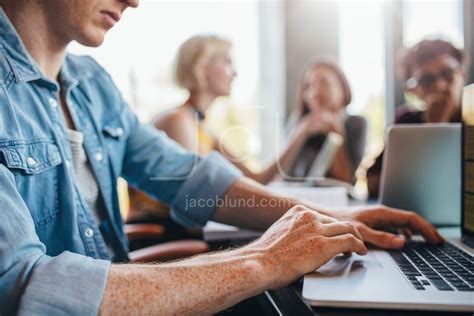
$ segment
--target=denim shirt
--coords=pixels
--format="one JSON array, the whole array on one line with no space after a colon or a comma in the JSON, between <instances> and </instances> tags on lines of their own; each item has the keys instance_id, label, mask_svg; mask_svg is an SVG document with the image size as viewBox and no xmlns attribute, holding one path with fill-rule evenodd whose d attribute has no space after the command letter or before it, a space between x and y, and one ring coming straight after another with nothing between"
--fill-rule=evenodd
<instances>
[{"instance_id":1,"label":"denim shirt","mask_svg":"<svg viewBox=\"0 0 474 316\"><path fill-rule=\"evenodd\" d=\"M45 315L65 314L97 315L111 260L104 238L112 244L117 261L127 261L127 241L123 231L116 187L118 176L125 178L129 183L171 206L173 218L187 226L200 226L213 216L214 203L200 203L198 207L189 207L187 199L214 199L223 196L233 182L240 176L239 172L217 153L201 158L184 150L163 133L150 126L141 124L124 101L108 74L90 57L67 55L60 72L60 84L76 129L84 133L84 147L96 178L107 216L99 228L91 211L79 192L71 160L71 153L66 131L66 125L59 98L60 86L43 75L27 51L3 10L0 8L0 292L0 315L13 313Z\"/></svg>"}]
</instances>

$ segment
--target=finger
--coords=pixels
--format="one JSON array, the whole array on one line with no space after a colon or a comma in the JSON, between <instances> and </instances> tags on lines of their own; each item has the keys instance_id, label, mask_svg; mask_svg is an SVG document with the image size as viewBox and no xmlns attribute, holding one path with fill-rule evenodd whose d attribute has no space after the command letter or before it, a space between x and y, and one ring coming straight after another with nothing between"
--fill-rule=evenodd
<instances>
[{"instance_id":1,"label":"finger","mask_svg":"<svg viewBox=\"0 0 474 316\"><path fill-rule=\"evenodd\" d=\"M403 236L399 236L386 232L376 230L364 225L359 227L359 230L364 237L364 241L374 245L381 248L390 249L399 249L403 247L405 243L405 239Z\"/></svg>"},{"instance_id":2,"label":"finger","mask_svg":"<svg viewBox=\"0 0 474 316\"><path fill-rule=\"evenodd\" d=\"M323 223L326 224L335 223L339 222L338 220L329 216L325 215L321 213L318 213L318 220Z\"/></svg>"},{"instance_id":3,"label":"finger","mask_svg":"<svg viewBox=\"0 0 474 316\"><path fill-rule=\"evenodd\" d=\"M335 254L351 252L355 252L360 255L364 255L367 253L367 249L363 241L362 241L351 234L344 234L346 235L341 235L329 238L330 239L332 248Z\"/></svg>"},{"instance_id":4,"label":"finger","mask_svg":"<svg viewBox=\"0 0 474 316\"><path fill-rule=\"evenodd\" d=\"M354 225L349 222L336 222L332 223L326 224L323 227L323 235L327 236L328 237L332 237L340 235L351 234L358 238L358 239L363 241L363 238L361 234Z\"/></svg>"},{"instance_id":5,"label":"finger","mask_svg":"<svg viewBox=\"0 0 474 316\"><path fill-rule=\"evenodd\" d=\"M406 239L407 240L411 239L412 235L412 233L410 229L406 228L401 228L399 229L400 233L404 235Z\"/></svg>"},{"instance_id":6,"label":"finger","mask_svg":"<svg viewBox=\"0 0 474 316\"><path fill-rule=\"evenodd\" d=\"M439 233L435 227L421 216L413 212L404 212L405 216L406 216L409 223L408 227L412 232L416 232L421 233L425 240L431 243L437 243L444 242L444 239Z\"/></svg>"},{"instance_id":7,"label":"finger","mask_svg":"<svg viewBox=\"0 0 474 316\"><path fill-rule=\"evenodd\" d=\"M393 226L399 228L409 228L413 232L420 233L428 242L433 243L439 243L444 241L444 239L437 231L435 227L420 216L416 213L397 209L390 208L386 208L380 216L378 216L382 225L386 227Z\"/></svg>"}]
</instances>

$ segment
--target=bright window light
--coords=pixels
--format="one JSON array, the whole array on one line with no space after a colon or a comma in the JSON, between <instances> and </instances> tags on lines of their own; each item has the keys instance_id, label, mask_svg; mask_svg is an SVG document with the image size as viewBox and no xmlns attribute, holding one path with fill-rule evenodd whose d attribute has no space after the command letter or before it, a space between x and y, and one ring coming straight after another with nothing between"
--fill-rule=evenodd
<instances>
[{"instance_id":1,"label":"bright window light","mask_svg":"<svg viewBox=\"0 0 474 316\"><path fill-rule=\"evenodd\" d=\"M463 0L425 0L409 1L405 0L403 3L404 35L404 44L409 47L415 44L426 37L431 37L442 38L453 42L458 47L463 47Z\"/></svg>"}]
</instances>

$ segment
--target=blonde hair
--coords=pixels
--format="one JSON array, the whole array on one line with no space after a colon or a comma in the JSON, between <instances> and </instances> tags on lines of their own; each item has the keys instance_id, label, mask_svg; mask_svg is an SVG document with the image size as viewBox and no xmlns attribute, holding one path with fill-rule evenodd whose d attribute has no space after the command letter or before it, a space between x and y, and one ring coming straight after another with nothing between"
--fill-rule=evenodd
<instances>
[{"instance_id":1,"label":"blonde hair","mask_svg":"<svg viewBox=\"0 0 474 316\"><path fill-rule=\"evenodd\" d=\"M221 54L223 54L229 50L231 46L231 42L215 35L195 35L187 40L181 45L177 55L175 67L175 82L181 87L191 91L205 87L206 83L203 72L203 69L210 60Z\"/></svg>"}]
</instances>

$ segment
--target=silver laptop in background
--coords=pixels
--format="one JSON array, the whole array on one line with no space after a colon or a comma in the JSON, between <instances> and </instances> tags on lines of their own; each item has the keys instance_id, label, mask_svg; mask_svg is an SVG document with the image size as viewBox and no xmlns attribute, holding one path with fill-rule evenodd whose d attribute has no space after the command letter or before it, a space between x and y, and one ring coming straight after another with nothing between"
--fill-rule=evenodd
<instances>
[{"instance_id":1,"label":"silver laptop in background","mask_svg":"<svg viewBox=\"0 0 474 316\"><path fill-rule=\"evenodd\" d=\"M474 312L474 247L474 220L474 85L465 88L463 99L463 122L462 145L457 147L458 151L451 154L458 155L462 169L461 177L462 191L460 187L453 194L461 197L460 207L447 209L448 212L461 214L461 227L462 237L447 238L447 243L443 245L430 245L419 240L410 241L403 249L390 251L371 249L366 256L353 255L349 257L345 256L337 256L316 271L305 276L302 295L310 305L336 307L424 310L453 311L463 311ZM445 193L438 191L432 193L431 197L434 198ZM396 155L401 158L408 153L403 151ZM453 142L459 142L462 134L457 137ZM439 170L444 169L445 165L437 165ZM399 173L405 173L410 170L399 170ZM438 181L447 180L439 177ZM426 216L431 217L427 211Z\"/></svg>"},{"instance_id":2,"label":"silver laptop in background","mask_svg":"<svg viewBox=\"0 0 474 316\"><path fill-rule=\"evenodd\" d=\"M387 132L387 142L380 185L380 192L379 203L396 208L416 211L436 226L459 226L461 222L459 209L461 208L460 200L461 180L461 123L456 124L402 124L392 125Z\"/></svg>"}]
</instances>

